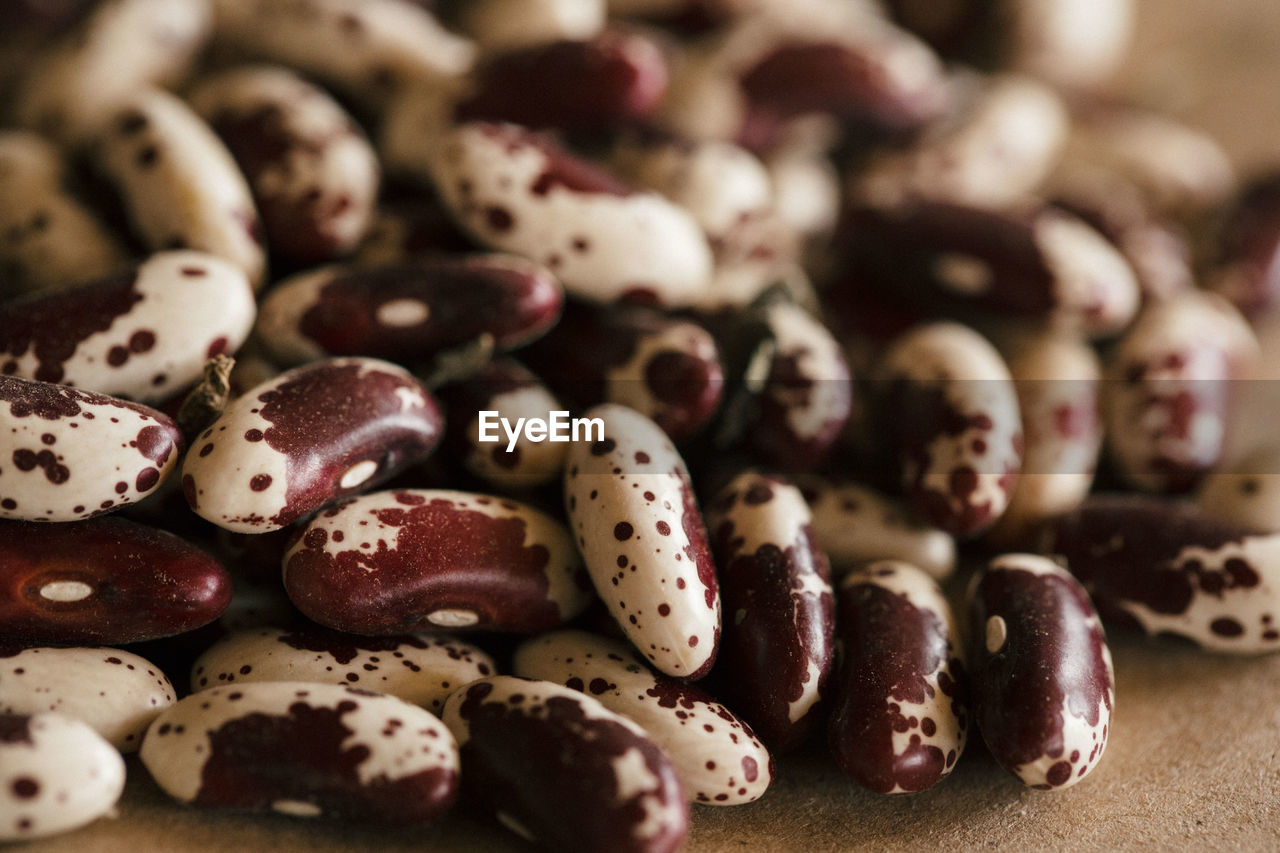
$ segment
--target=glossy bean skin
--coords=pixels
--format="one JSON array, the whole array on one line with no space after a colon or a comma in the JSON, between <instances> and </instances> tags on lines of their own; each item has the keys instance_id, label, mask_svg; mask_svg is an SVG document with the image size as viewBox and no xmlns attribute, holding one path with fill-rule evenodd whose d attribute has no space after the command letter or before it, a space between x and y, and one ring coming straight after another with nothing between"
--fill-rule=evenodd
<instances>
[{"instance_id":1,"label":"glossy bean skin","mask_svg":"<svg viewBox=\"0 0 1280 853\"><path fill-rule=\"evenodd\" d=\"M150 495L174 470L186 444L178 427L168 416L148 407L111 397L50 383L0 376L0 460L0 518L47 522L85 519L113 511Z\"/></svg>"},{"instance_id":2,"label":"glossy bean skin","mask_svg":"<svg viewBox=\"0 0 1280 853\"><path fill-rule=\"evenodd\" d=\"M231 598L231 579L223 567L202 551L171 534L118 518L100 518L69 525L50 525L15 522L0 522L0 574L4 585L0 597L0 625L5 636L34 643L122 644L177 635L209 623L225 610Z\"/></svg>"},{"instance_id":3,"label":"glossy bean skin","mask_svg":"<svg viewBox=\"0 0 1280 853\"><path fill-rule=\"evenodd\" d=\"M811 527L811 513L799 489L782 478L747 472L732 480L709 505L706 519L717 559L725 621L716 671L731 701L760 737L777 752L797 746L817 725L833 662L834 636L834 602L827 559Z\"/></svg>"},{"instance_id":4,"label":"glossy bean skin","mask_svg":"<svg viewBox=\"0 0 1280 853\"><path fill-rule=\"evenodd\" d=\"M277 530L333 501L373 487L427 457L439 441L443 423L438 407L426 388L403 368L375 359L347 358L322 361L299 367L247 392L226 407L219 418L195 440L183 466L182 487L190 507L209 521L230 530L250 533Z\"/></svg>"},{"instance_id":5,"label":"glossy bean skin","mask_svg":"<svg viewBox=\"0 0 1280 853\"><path fill-rule=\"evenodd\" d=\"M0 292L7 296L58 289L89 281L126 264L126 250L92 211L65 188L67 176L61 151L38 134L20 131L0 132L0 192L7 201L0 213L0 229L7 237L0 247L0 265L5 273Z\"/></svg>"},{"instance_id":6,"label":"glossy bean skin","mask_svg":"<svg viewBox=\"0 0 1280 853\"><path fill-rule=\"evenodd\" d=\"M565 411L564 406L537 376L512 358L499 358L490 362L474 374L455 384L443 387L438 394L448 413L448 438L470 473L500 489L524 490L551 483L560 477L568 448L564 443L548 441L534 442L522 430L511 448L511 438L499 427L490 426L490 433L498 436L497 442L481 441L480 412L495 412L514 426L522 418L539 418L550 421L552 411Z\"/></svg>"},{"instance_id":7,"label":"glossy bean skin","mask_svg":"<svg viewBox=\"0 0 1280 853\"><path fill-rule=\"evenodd\" d=\"M937 583L917 567L898 561L877 561L843 579L838 594L842 666L832 681L835 696L828 728L829 747L846 773L857 783L881 794L915 793L932 787L950 775L965 747L969 731L968 684L954 617Z\"/></svg>"},{"instance_id":8,"label":"glossy bean skin","mask_svg":"<svg viewBox=\"0 0 1280 853\"><path fill-rule=\"evenodd\" d=\"M848 215L847 226L853 242L849 251L860 267L886 271L911 282L908 298L916 303L936 298L944 306L973 305L1001 316L1043 320L1065 329L1097 336L1112 335L1129 325L1138 307L1139 293L1133 271L1121 255L1102 235L1066 212L1046 207L1021 207L993 210L946 202L919 201L890 206L864 206Z\"/></svg>"},{"instance_id":9,"label":"glossy bean skin","mask_svg":"<svg viewBox=\"0 0 1280 853\"><path fill-rule=\"evenodd\" d=\"M141 760L162 790L179 802L200 807L267 811L307 818L341 818L397 825L426 823L437 819L453 805L458 789L458 751L450 732L431 713L393 697L344 686L285 680L218 687L190 695L160 715L149 728L141 749Z\"/></svg>"},{"instance_id":10,"label":"glossy bean skin","mask_svg":"<svg viewBox=\"0 0 1280 853\"><path fill-rule=\"evenodd\" d=\"M641 192L545 138L514 125L470 121L446 133L432 151L424 153L415 136L406 142L410 150L384 153L393 162L404 162L412 171L428 175L457 223L476 240L494 249L520 254L547 266L560 278L569 294L595 303L640 302L674 308L696 303L704 294L711 275L712 255L704 233L686 212L654 193Z\"/></svg>"},{"instance_id":11,"label":"glossy bean skin","mask_svg":"<svg viewBox=\"0 0 1280 853\"><path fill-rule=\"evenodd\" d=\"M1206 516L1194 507L1154 497L1131 495L1098 495L1090 497L1078 510L1048 525L1042 550L1062 556L1097 604L1098 610L1109 622L1136 627L1148 634L1180 636L1213 651L1247 654L1280 650L1280 535Z\"/></svg>"},{"instance_id":12,"label":"glossy bean skin","mask_svg":"<svg viewBox=\"0 0 1280 853\"><path fill-rule=\"evenodd\" d=\"M894 443L900 456L903 483L913 507L930 522L959 537L973 536L990 527L1007 507L1022 461L1022 431L1016 396L1006 364L989 342L977 333L955 322L927 324L909 332L892 343L878 370L884 401L883 417L899 426Z\"/></svg>"},{"instance_id":13,"label":"glossy bean skin","mask_svg":"<svg viewBox=\"0 0 1280 853\"><path fill-rule=\"evenodd\" d=\"M0 766L4 767L7 783L0 797L0 841L22 841L66 832L85 825L110 812L124 790L125 764L119 753L87 724L62 714L45 712L32 715L0 714Z\"/></svg>"},{"instance_id":14,"label":"glossy bean skin","mask_svg":"<svg viewBox=\"0 0 1280 853\"><path fill-rule=\"evenodd\" d=\"M0 643L0 714L35 714L45 711L56 711L87 723L114 747L125 754L139 749L145 729L159 713L175 701L175 690L169 680L156 665L132 653L108 647L7 647Z\"/></svg>"},{"instance_id":15,"label":"glossy bean skin","mask_svg":"<svg viewBox=\"0 0 1280 853\"><path fill-rule=\"evenodd\" d=\"M668 75L665 59L658 45L644 34L614 30L604 32L588 40L558 41L499 54L482 63L476 70L474 88L453 106L453 120L510 122L533 128L552 128L568 133L600 133L642 122L656 111L666 90Z\"/></svg>"},{"instance_id":16,"label":"glossy bean skin","mask_svg":"<svg viewBox=\"0 0 1280 853\"><path fill-rule=\"evenodd\" d=\"M554 331L523 354L528 363L566 401L583 408L601 403L625 405L652 419L672 440L680 442L699 432L714 417L724 394L724 375L718 346L710 333L696 322L669 317L655 311L636 307L606 310L577 305L569 307Z\"/></svg>"},{"instance_id":17,"label":"glossy bean skin","mask_svg":"<svg viewBox=\"0 0 1280 853\"><path fill-rule=\"evenodd\" d=\"M247 182L228 150L209 127L187 104L168 92L156 89L140 91L123 104L99 130L94 141L95 153L104 175L115 185L134 231L144 244L153 251L188 248L203 251L222 257L239 267L257 289L264 281L266 260L259 217Z\"/></svg>"},{"instance_id":18,"label":"glossy bean skin","mask_svg":"<svg viewBox=\"0 0 1280 853\"><path fill-rule=\"evenodd\" d=\"M341 631L375 635L471 628L530 634L557 627L582 612L590 601L589 583L582 573L581 562L563 525L534 507L490 496L443 490L402 490L374 493L344 501L315 517L284 557L284 586L294 604L312 620Z\"/></svg>"},{"instance_id":19,"label":"glossy bean skin","mask_svg":"<svg viewBox=\"0 0 1280 853\"><path fill-rule=\"evenodd\" d=\"M75 147L86 143L119 105L147 86L174 86L182 81L208 39L212 26L211 9L207 0L116 0L96 5L91 15L61 40L27 74L16 95L14 112L19 124Z\"/></svg>"},{"instance_id":20,"label":"glossy bean skin","mask_svg":"<svg viewBox=\"0 0 1280 853\"><path fill-rule=\"evenodd\" d=\"M361 355L410 364L426 361L442 351L472 342L483 333L492 336L497 351L512 350L538 338L556 323L562 307L563 289L547 269L512 255L475 255L462 258L436 258L389 265L333 266L298 274L280 283L263 300L256 334L269 354L283 364L295 365L333 355Z\"/></svg>"},{"instance_id":21,"label":"glossy bean skin","mask_svg":"<svg viewBox=\"0 0 1280 853\"><path fill-rule=\"evenodd\" d=\"M481 49L488 54L501 54L564 41L588 41L599 35L606 22L607 10L605 0L471 0L462 11L461 23L468 35L475 39Z\"/></svg>"},{"instance_id":22,"label":"glossy bean skin","mask_svg":"<svg viewBox=\"0 0 1280 853\"><path fill-rule=\"evenodd\" d=\"M242 270L222 259L202 252L168 250L115 274L54 292L35 294L0 306L0 370L9 375L72 386L147 403L159 403L200 379L206 359L235 352L247 338L256 313L252 289Z\"/></svg>"},{"instance_id":23,"label":"glossy bean skin","mask_svg":"<svg viewBox=\"0 0 1280 853\"><path fill-rule=\"evenodd\" d=\"M566 463L565 498L570 525L593 583L615 620L635 646L662 673L693 681L708 674L716 658L720 635L721 605L715 567L702 515L698 507L686 465L662 430L648 418L623 406L608 404L588 410L583 417L603 420L603 438L572 443Z\"/></svg>"},{"instance_id":24,"label":"glossy bean skin","mask_svg":"<svg viewBox=\"0 0 1280 853\"><path fill-rule=\"evenodd\" d=\"M308 681L354 686L392 695L438 714L448 696L464 684L497 672L492 657L474 645L449 638L412 635L381 637L356 636L311 626L288 630L272 627L240 630L220 639L193 663L190 682L193 691L230 684L269 681Z\"/></svg>"},{"instance_id":25,"label":"glossy bean skin","mask_svg":"<svg viewBox=\"0 0 1280 853\"><path fill-rule=\"evenodd\" d=\"M1226 450L1225 435L1231 410L1232 380L1249 378L1258 361L1258 342L1242 316L1221 297L1200 291L1191 291L1149 307L1110 353L1106 366L1104 412L1111 462L1126 483L1144 491L1175 493L1191 491L1205 474L1219 464Z\"/></svg>"},{"instance_id":26,"label":"glossy bean skin","mask_svg":"<svg viewBox=\"0 0 1280 853\"><path fill-rule=\"evenodd\" d=\"M316 264L351 252L371 225L381 172L373 148L347 113L327 93L285 69L257 66L224 72L200 84L190 95L192 105L222 139L247 178L262 219L266 239L273 252L300 264Z\"/></svg>"},{"instance_id":27,"label":"glossy bean skin","mask_svg":"<svg viewBox=\"0 0 1280 853\"><path fill-rule=\"evenodd\" d=\"M470 41L445 30L427 10L398 0L322 0L302 5L264 0L213 0L215 43L225 44L256 58L291 67L335 87L366 110L382 109L396 94L417 84L434 82L467 72L475 60L475 50Z\"/></svg>"},{"instance_id":28,"label":"glossy bean skin","mask_svg":"<svg viewBox=\"0 0 1280 853\"><path fill-rule=\"evenodd\" d=\"M1058 790L1072 786L1097 767L1108 740L1115 696L1112 660L1098 616L1084 588L1067 570L1046 557L1028 554L1009 554L997 558L975 578L970 591L969 643L975 717L986 744L997 761L1030 788Z\"/></svg>"},{"instance_id":29,"label":"glossy bean skin","mask_svg":"<svg viewBox=\"0 0 1280 853\"><path fill-rule=\"evenodd\" d=\"M447 703L442 717L458 741L467 772L463 782L470 796L494 813L503 824L527 839L558 849L663 853L679 849L687 833L688 811L683 787L669 758L638 725L575 690L547 682L502 676L484 679L456 692Z\"/></svg>"},{"instance_id":30,"label":"glossy bean skin","mask_svg":"<svg viewBox=\"0 0 1280 853\"><path fill-rule=\"evenodd\" d=\"M514 674L560 684L590 696L610 710L638 723L671 758L690 801L712 806L732 806L754 801L764 795L774 778L774 764L769 752L742 718L697 687L653 672L625 641L608 639L574 629L545 634L522 643L513 658Z\"/></svg>"}]
</instances>

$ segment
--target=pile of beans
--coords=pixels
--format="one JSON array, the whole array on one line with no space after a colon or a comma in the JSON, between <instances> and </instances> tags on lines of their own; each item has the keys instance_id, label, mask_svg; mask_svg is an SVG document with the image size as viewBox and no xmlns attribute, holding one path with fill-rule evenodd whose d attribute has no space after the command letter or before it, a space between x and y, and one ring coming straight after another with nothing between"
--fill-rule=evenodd
<instances>
[{"instance_id":1,"label":"pile of beans","mask_svg":"<svg viewBox=\"0 0 1280 853\"><path fill-rule=\"evenodd\" d=\"M1098 94L1126 51L1133 15L1128 0L964 2L840 0L20 0L0 41L0 691L0 841L74 830L109 812L123 790L127 752L180 804L399 825L440 820L463 797L523 836L552 848L668 851L684 843L692 804L732 807L766 795L778 756L821 737L853 782L886 795L923 791L950 775L975 735L1026 786L1057 791L1080 782L1104 757L1116 695L1103 622L1242 654L1280 650L1280 486L1226 465L1236 383L1258 370L1259 347L1248 318L1280 299L1280 177L1240 186L1215 142L1169 118ZM517 423L561 411L585 419L579 440L485 439L483 412ZM1244 464L1279 471L1275 449Z\"/></svg>"}]
</instances>

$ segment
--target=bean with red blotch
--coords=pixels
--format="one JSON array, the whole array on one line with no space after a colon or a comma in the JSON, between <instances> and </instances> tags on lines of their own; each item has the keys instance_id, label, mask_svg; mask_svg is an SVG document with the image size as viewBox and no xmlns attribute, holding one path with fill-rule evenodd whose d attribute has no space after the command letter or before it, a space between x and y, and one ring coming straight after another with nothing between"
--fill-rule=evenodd
<instances>
[{"instance_id":1,"label":"bean with red blotch","mask_svg":"<svg viewBox=\"0 0 1280 853\"><path fill-rule=\"evenodd\" d=\"M772 336L775 349L760 397L759 419L750 432L750 442L769 462L786 470L811 470L820 465L842 433L853 411L853 380L840 345L829 330L800 306L789 302L777 301L763 309L763 319Z\"/></svg>"},{"instance_id":2,"label":"bean with red blotch","mask_svg":"<svg viewBox=\"0 0 1280 853\"><path fill-rule=\"evenodd\" d=\"M452 105L453 121L490 121L509 122L533 128L552 128L566 133L611 131L641 122L656 111L666 90L668 74L664 57L658 45L643 33L608 30L587 40L565 40L498 54L484 62L475 70L473 87Z\"/></svg>"},{"instance_id":3,"label":"bean with red blotch","mask_svg":"<svg viewBox=\"0 0 1280 853\"><path fill-rule=\"evenodd\" d=\"M799 489L779 477L747 472L732 480L708 506L707 521L718 563L723 607L727 615L716 672L738 711L775 751L798 746L816 725L832 664L834 605L827 559L811 529L811 513Z\"/></svg>"},{"instance_id":4,"label":"bean with red blotch","mask_svg":"<svg viewBox=\"0 0 1280 853\"><path fill-rule=\"evenodd\" d=\"M0 635L36 643L124 644L177 635L209 623L225 610L231 598L231 579L223 567L203 551L171 534L118 518L102 518L71 524L51 525L0 521Z\"/></svg>"},{"instance_id":5,"label":"bean with red blotch","mask_svg":"<svg viewBox=\"0 0 1280 853\"><path fill-rule=\"evenodd\" d=\"M298 364L332 355L361 355L386 358L405 363L425 361L444 350L469 343L484 333L492 336L499 352L518 348L542 335L557 322L564 297L559 283L546 269L513 255L482 255L459 258L436 258L378 267L336 266L301 273L277 285L265 298L260 309L256 336L270 356L285 364Z\"/></svg>"},{"instance_id":6,"label":"bean with red blotch","mask_svg":"<svg viewBox=\"0 0 1280 853\"><path fill-rule=\"evenodd\" d=\"M173 685L159 668L147 660L129 652L106 647L7 647L0 643L0 714L33 714L45 711L56 711L87 723L116 748L126 753L138 750L147 727L155 716L176 700Z\"/></svg>"},{"instance_id":7,"label":"bean with red blotch","mask_svg":"<svg viewBox=\"0 0 1280 853\"><path fill-rule=\"evenodd\" d=\"M565 496L569 519L593 583L613 616L636 648L663 673L692 681L707 675L715 661L720 636L721 605L713 558L686 465L667 436L653 421L625 406L606 404L587 411L583 417L603 422L603 433L597 441L572 443L566 463Z\"/></svg>"},{"instance_id":8,"label":"bean with red blotch","mask_svg":"<svg viewBox=\"0 0 1280 853\"><path fill-rule=\"evenodd\" d=\"M28 70L16 96L14 114L19 124L75 147L87 141L120 104L147 86L173 86L180 83L201 52L210 33L213 18L207 0L120 0L95 4L94 13Z\"/></svg>"},{"instance_id":9,"label":"bean with red blotch","mask_svg":"<svg viewBox=\"0 0 1280 853\"><path fill-rule=\"evenodd\" d=\"M1115 698L1112 660L1098 616L1083 586L1065 569L1046 557L1030 554L1009 554L995 558L985 570L974 577L969 597L969 645L974 716L988 748L999 763L1029 787L1048 790L1072 786L1097 767L1107 743Z\"/></svg>"},{"instance_id":10,"label":"bean with red blotch","mask_svg":"<svg viewBox=\"0 0 1280 853\"><path fill-rule=\"evenodd\" d=\"M919 567L937 581L952 575L956 565L956 542L949 533L925 523L897 501L865 485L834 482L815 475L806 475L795 478L812 512L812 527L837 576L876 560L886 559L903 561Z\"/></svg>"},{"instance_id":11,"label":"bean with red blotch","mask_svg":"<svg viewBox=\"0 0 1280 853\"><path fill-rule=\"evenodd\" d=\"M484 495L445 490L402 490L373 493L344 501L315 517L284 556L284 585L294 605L314 621L338 630L377 635L470 628L518 633L532 633L557 627L581 613L591 601L590 586L568 532L561 523L531 506Z\"/></svg>"},{"instance_id":12,"label":"bean with red blotch","mask_svg":"<svg viewBox=\"0 0 1280 853\"><path fill-rule=\"evenodd\" d=\"M850 4L807 4L799 9L787 4L765 14L744 17L695 53L675 71L663 118L682 135L697 139L732 139L756 151L777 143L789 121L804 114L826 113L892 130L912 130L935 118L946 106L949 91L941 67L931 50L910 35Z\"/></svg>"},{"instance_id":13,"label":"bean with red blotch","mask_svg":"<svg viewBox=\"0 0 1280 853\"><path fill-rule=\"evenodd\" d=\"M1024 451L1021 471L1005 512L986 535L987 542L1026 545L1028 538L1042 521L1073 511L1085 498L1092 485L1102 442L1102 428L1099 411L1101 365L1093 349L1075 338L1033 333L1014 345L1008 363L1016 386L1024 436Z\"/></svg>"},{"instance_id":14,"label":"bean with red blotch","mask_svg":"<svg viewBox=\"0 0 1280 853\"><path fill-rule=\"evenodd\" d=\"M317 263L349 253L360 241L371 224L379 183L379 167L374 150L348 114L327 93L287 70L265 65L224 72L202 83L190 95L191 103L223 140L249 181L272 252L299 263Z\"/></svg>"},{"instance_id":15,"label":"bean with red blotch","mask_svg":"<svg viewBox=\"0 0 1280 853\"><path fill-rule=\"evenodd\" d=\"M904 281L916 300L933 297L958 306L973 305L1005 316L1041 319L1070 331L1081 331L1094 336L1114 334L1129 324L1138 308L1139 294L1134 273L1119 252L1100 234L1066 212L1045 206L991 210L943 202L919 201L888 207L861 207L848 214L847 225L852 243L845 249L859 264L892 274L895 281Z\"/></svg>"},{"instance_id":16,"label":"bean with red blotch","mask_svg":"<svg viewBox=\"0 0 1280 853\"><path fill-rule=\"evenodd\" d=\"M1270 173L1249 183L1235 197L1218 227L1213 268L1208 283L1209 288L1225 297L1248 316L1255 315L1280 301L1280 178L1280 174Z\"/></svg>"},{"instance_id":17,"label":"bean with red blotch","mask_svg":"<svg viewBox=\"0 0 1280 853\"><path fill-rule=\"evenodd\" d=\"M1070 119L1063 101L1047 86L1017 75L1004 75L984 80L962 80L967 103L947 120L939 123L906 150L881 153L851 179L852 194L873 204L890 205L915 197L997 209L1019 202L1046 179L1067 139Z\"/></svg>"},{"instance_id":18,"label":"bean with red blotch","mask_svg":"<svg viewBox=\"0 0 1280 853\"><path fill-rule=\"evenodd\" d=\"M95 154L106 176L116 186L137 236L152 250L190 248L215 254L240 267L256 289L263 283L266 260L260 234L260 224L248 184L229 152L207 124L176 96L161 90L148 90L131 97L99 131L95 139Z\"/></svg>"},{"instance_id":19,"label":"bean with red blotch","mask_svg":"<svg viewBox=\"0 0 1280 853\"><path fill-rule=\"evenodd\" d=\"M0 518L53 522L85 519L121 508L152 493L174 471L185 444L176 423L157 410L108 396L9 376L0 376L0 487Z\"/></svg>"},{"instance_id":20,"label":"bean with red blotch","mask_svg":"<svg viewBox=\"0 0 1280 853\"><path fill-rule=\"evenodd\" d=\"M688 811L685 793L671 759L639 725L575 690L548 682L501 676L480 680L456 692L446 703L442 718L457 739L466 771L464 783L466 794L494 813L501 823L524 838L554 849L669 853L680 848L687 833Z\"/></svg>"},{"instance_id":21,"label":"bean with red blotch","mask_svg":"<svg viewBox=\"0 0 1280 853\"><path fill-rule=\"evenodd\" d=\"M84 204L64 188L67 175L61 152L48 141L32 132L0 131L0 194L6 201L0 209L0 232L6 235L0 246L0 266L5 272L0 291L5 297L26 292L55 290L85 282L126 264L125 252L116 239Z\"/></svg>"},{"instance_id":22,"label":"bean with red blotch","mask_svg":"<svg viewBox=\"0 0 1280 853\"><path fill-rule=\"evenodd\" d=\"M237 683L272 681L303 681L357 686L392 695L438 714L446 698L462 685L497 672L492 657L474 645L449 638L410 635L383 637L360 636L311 627L294 630L269 627L239 631L219 640L197 659L190 674L192 691Z\"/></svg>"},{"instance_id":23,"label":"bean with red blotch","mask_svg":"<svg viewBox=\"0 0 1280 853\"><path fill-rule=\"evenodd\" d=\"M948 777L965 747L968 735L967 681L954 619L942 591L927 574L906 562L877 561L843 579L838 594L842 666L834 679L835 699L828 729L830 747L840 765L855 782L881 794L915 793L929 788Z\"/></svg>"},{"instance_id":24,"label":"bean with red blotch","mask_svg":"<svg viewBox=\"0 0 1280 853\"><path fill-rule=\"evenodd\" d=\"M1272 445L1250 452L1226 468L1213 471L1205 477L1194 500L1204 514L1219 521L1268 532L1280 532L1280 475L1280 448Z\"/></svg>"},{"instance_id":25,"label":"bean with red blotch","mask_svg":"<svg viewBox=\"0 0 1280 853\"><path fill-rule=\"evenodd\" d=\"M442 387L438 394L448 413L449 438L469 472L500 489L526 490L552 482L560 477L568 448L565 442L532 440L522 429L514 439L496 426L500 421L486 420L489 434L497 436L497 441L481 441L480 412L493 412L513 425L524 419L539 418L550 423L552 412L565 410L563 406L539 378L513 359L503 358L492 361L457 384Z\"/></svg>"},{"instance_id":26,"label":"bean with red blotch","mask_svg":"<svg viewBox=\"0 0 1280 853\"><path fill-rule=\"evenodd\" d=\"M563 41L586 41L596 37L606 24L607 0L469 0L461 10L461 27L487 53L500 53Z\"/></svg>"},{"instance_id":27,"label":"bean with red blotch","mask_svg":"<svg viewBox=\"0 0 1280 853\"><path fill-rule=\"evenodd\" d=\"M425 9L399 0L311 0L305 3L281 3L276 0L212 0L215 11L215 40L248 55L292 68L337 88L363 107L382 107L398 92L416 83L429 83L468 72L474 61L475 50L471 42L448 31Z\"/></svg>"},{"instance_id":28,"label":"bean with red blotch","mask_svg":"<svg viewBox=\"0 0 1280 853\"><path fill-rule=\"evenodd\" d=\"M413 171L429 175L447 208L462 228L484 244L542 262L559 277L570 294L591 302L643 301L674 308L696 303L709 284L713 259L707 239L690 215L657 194L637 191L607 172L574 156L552 142L518 126L471 121L444 134L436 146L422 146L418 135L404 150L383 152Z\"/></svg>"},{"instance_id":29,"label":"bean with red blotch","mask_svg":"<svg viewBox=\"0 0 1280 853\"><path fill-rule=\"evenodd\" d=\"M634 307L603 309L573 303L549 335L522 354L536 372L564 399L580 408L604 402L625 405L654 420L673 441L682 441L700 431L716 413L724 392L724 378L719 349L709 331L692 321L673 318L649 309Z\"/></svg>"},{"instance_id":30,"label":"bean with red blotch","mask_svg":"<svg viewBox=\"0 0 1280 853\"><path fill-rule=\"evenodd\" d=\"M458 794L458 748L448 729L431 713L394 697L337 685L289 681L236 684L194 693L159 715L149 728L141 748L141 760L158 785L178 802L201 807L271 811L298 817L343 818L393 824L414 824L434 821L450 809Z\"/></svg>"},{"instance_id":31,"label":"bean with red blotch","mask_svg":"<svg viewBox=\"0 0 1280 853\"><path fill-rule=\"evenodd\" d=\"M1089 498L1077 511L1053 522L1046 530L1041 551L1063 556L1109 622L1137 627L1151 635L1169 634L1184 637L1214 651L1248 654L1280 650L1280 535L1205 515L1194 506L1148 496L1097 495Z\"/></svg>"},{"instance_id":32,"label":"bean with red blotch","mask_svg":"<svg viewBox=\"0 0 1280 853\"><path fill-rule=\"evenodd\" d=\"M229 262L201 251L162 252L129 269L77 287L46 293L38 293L0 306L0 369L7 374L84 388L93 391L156 404L187 388L201 376L206 360L218 354L235 352L248 336L256 311L253 292L243 272Z\"/></svg>"},{"instance_id":33,"label":"bean with red blotch","mask_svg":"<svg viewBox=\"0 0 1280 853\"><path fill-rule=\"evenodd\" d=\"M47 712L32 715L0 714L0 764L4 769L6 783L0 790L0 842L35 839L79 828L111 812L123 790L125 781L125 764L119 753L87 724L58 713Z\"/></svg>"},{"instance_id":34,"label":"bean with red blotch","mask_svg":"<svg viewBox=\"0 0 1280 853\"><path fill-rule=\"evenodd\" d=\"M892 440L901 458L902 481L913 506L932 523L959 537L975 536L991 526L1006 509L1016 481L1022 458L1022 429L1015 390L1006 364L991 344L975 331L956 323L944 322L919 327L892 342L878 369L883 388L883 422L899 425Z\"/></svg>"},{"instance_id":35,"label":"bean with red blotch","mask_svg":"<svg viewBox=\"0 0 1280 853\"><path fill-rule=\"evenodd\" d=\"M443 426L441 414L427 389L406 370L375 358L328 359L291 370L235 399L194 443L183 464L182 487L192 510L221 527L240 532L266 532L278 529L338 499L371 488L426 458L438 443Z\"/></svg>"},{"instance_id":36,"label":"bean with red blotch","mask_svg":"<svg viewBox=\"0 0 1280 853\"><path fill-rule=\"evenodd\" d=\"M524 677L544 679L589 694L607 708L639 724L672 759L690 801L716 806L729 806L751 802L762 797L774 778L774 761L746 722L698 688L669 677L655 674L628 644L579 631L560 631L529 640L518 649L512 661L515 673Z\"/></svg>"},{"instance_id":37,"label":"bean with red blotch","mask_svg":"<svg viewBox=\"0 0 1280 853\"><path fill-rule=\"evenodd\" d=\"M1191 289L1196 285L1188 236L1182 229L1157 215L1137 187L1103 171L1097 171L1085 165L1068 165L1059 168L1043 192L1052 204L1079 218L1104 236L1120 251L1134 272L1143 303L1164 300Z\"/></svg>"},{"instance_id":38,"label":"bean with red blotch","mask_svg":"<svg viewBox=\"0 0 1280 853\"><path fill-rule=\"evenodd\" d=\"M1244 319L1227 301L1216 295L1194 290L1148 307L1107 358L1103 406L1109 449L1115 468L1130 485L1147 491L1186 492L1221 462L1225 447L1226 431L1231 411L1231 380L1250 378L1259 358L1258 342Z\"/></svg>"}]
</instances>

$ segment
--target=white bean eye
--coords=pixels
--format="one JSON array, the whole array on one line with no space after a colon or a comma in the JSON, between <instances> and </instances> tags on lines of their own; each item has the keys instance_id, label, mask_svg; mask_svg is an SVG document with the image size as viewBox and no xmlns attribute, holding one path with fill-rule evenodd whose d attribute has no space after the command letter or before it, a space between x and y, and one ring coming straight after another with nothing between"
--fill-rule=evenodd
<instances>
[{"instance_id":1,"label":"white bean eye","mask_svg":"<svg viewBox=\"0 0 1280 853\"><path fill-rule=\"evenodd\" d=\"M986 647L988 652L993 654L1000 650L1006 642L1008 634L1007 625L1004 619L999 616L992 616L986 621Z\"/></svg>"},{"instance_id":2,"label":"white bean eye","mask_svg":"<svg viewBox=\"0 0 1280 853\"><path fill-rule=\"evenodd\" d=\"M42 598L52 601L65 602L73 602L82 600L92 595L94 589L89 585L80 581L53 581L42 586L39 591Z\"/></svg>"},{"instance_id":3,"label":"white bean eye","mask_svg":"<svg viewBox=\"0 0 1280 853\"><path fill-rule=\"evenodd\" d=\"M377 471L378 463L373 460L365 460L349 468L343 475L340 481L341 488L353 488L368 480Z\"/></svg>"},{"instance_id":4,"label":"white bean eye","mask_svg":"<svg viewBox=\"0 0 1280 853\"><path fill-rule=\"evenodd\" d=\"M418 299L402 298L385 302L376 309L375 318L379 324L388 327L406 327L419 325L427 320L430 315L430 307L424 302Z\"/></svg>"},{"instance_id":5,"label":"white bean eye","mask_svg":"<svg viewBox=\"0 0 1280 853\"><path fill-rule=\"evenodd\" d=\"M444 627L464 627L476 624L479 620L478 614L469 610L451 610L445 609L432 612L426 618L430 623Z\"/></svg>"}]
</instances>

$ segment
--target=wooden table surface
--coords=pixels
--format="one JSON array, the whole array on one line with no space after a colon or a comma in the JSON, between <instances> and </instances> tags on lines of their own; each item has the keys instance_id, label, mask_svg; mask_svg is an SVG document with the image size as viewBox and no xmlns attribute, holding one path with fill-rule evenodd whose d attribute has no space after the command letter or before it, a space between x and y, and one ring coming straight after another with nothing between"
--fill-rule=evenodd
<instances>
[{"instance_id":1,"label":"wooden table surface","mask_svg":"<svg viewBox=\"0 0 1280 853\"><path fill-rule=\"evenodd\" d=\"M1112 637L1117 679L1117 707L1106 757L1085 783L1061 793L1030 791L997 767L980 744L972 744L952 777L932 791L909 797L883 798L861 790L845 779L821 748L779 761L779 779L761 802L733 808L695 807L688 850L950 850L997 847L1019 849L1280 849L1280 657L1230 658L1128 636ZM1270 0L1142 0L1134 56L1119 87L1214 132L1246 173L1280 161L1280 4ZM526 850L527 845L481 816L457 813L439 827L402 831L313 823L281 817L216 814L180 809L161 794L134 757L119 816L68 835L10 848L25 853L142 853L146 851L401 851ZM1280 375L1280 361L1268 372Z\"/></svg>"}]
</instances>

